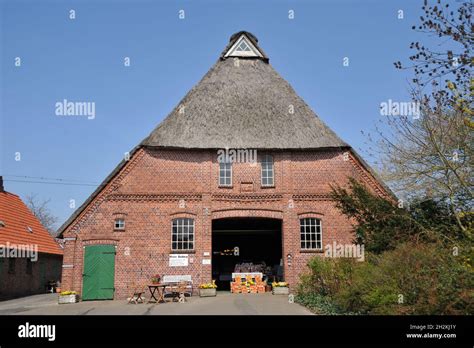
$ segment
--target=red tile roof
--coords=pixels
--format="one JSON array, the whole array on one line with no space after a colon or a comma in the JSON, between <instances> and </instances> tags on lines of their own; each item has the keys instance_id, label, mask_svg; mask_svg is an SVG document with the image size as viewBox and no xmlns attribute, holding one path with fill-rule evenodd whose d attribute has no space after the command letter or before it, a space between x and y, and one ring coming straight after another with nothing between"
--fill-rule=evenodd
<instances>
[{"instance_id":1,"label":"red tile roof","mask_svg":"<svg viewBox=\"0 0 474 348\"><path fill-rule=\"evenodd\" d=\"M34 215L17 195L0 190L0 246L4 246L7 242L13 244L29 245L34 244L38 245L38 252L63 255L62 250L38 219ZM27 231L29 226L33 232Z\"/></svg>"}]
</instances>

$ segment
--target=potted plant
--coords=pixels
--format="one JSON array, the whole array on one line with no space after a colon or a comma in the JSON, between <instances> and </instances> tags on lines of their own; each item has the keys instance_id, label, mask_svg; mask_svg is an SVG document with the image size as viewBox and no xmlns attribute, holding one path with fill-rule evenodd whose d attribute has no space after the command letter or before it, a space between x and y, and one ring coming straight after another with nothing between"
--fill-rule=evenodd
<instances>
[{"instance_id":1,"label":"potted plant","mask_svg":"<svg viewBox=\"0 0 474 348\"><path fill-rule=\"evenodd\" d=\"M212 283L205 283L200 285L199 288L199 296L202 297L211 297L216 296L217 292L216 293L217 285L215 284L215 280L213 280Z\"/></svg>"},{"instance_id":2,"label":"potted plant","mask_svg":"<svg viewBox=\"0 0 474 348\"><path fill-rule=\"evenodd\" d=\"M155 275L151 278L152 284L159 284L161 279L161 276L157 274Z\"/></svg>"},{"instance_id":3,"label":"potted plant","mask_svg":"<svg viewBox=\"0 0 474 348\"><path fill-rule=\"evenodd\" d=\"M59 294L58 303L60 304L77 303L79 300L79 295L74 291L64 291L60 293Z\"/></svg>"},{"instance_id":4,"label":"potted plant","mask_svg":"<svg viewBox=\"0 0 474 348\"><path fill-rule=\"evenodd\" d=\"M273 282L272 285L272 289L273 287L272 293L275 295L287 295L289 294L289 290L288 283L286 282Z\"/></svg>"}]
</instances>

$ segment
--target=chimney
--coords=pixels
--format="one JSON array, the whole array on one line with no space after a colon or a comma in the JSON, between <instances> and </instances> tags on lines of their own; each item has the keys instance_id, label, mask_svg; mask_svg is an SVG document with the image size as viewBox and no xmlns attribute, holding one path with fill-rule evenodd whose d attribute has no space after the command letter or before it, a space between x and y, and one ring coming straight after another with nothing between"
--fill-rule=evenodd
<instances>
[{"instance_id":1,"label":"chimney","mask_svg":"<svg viewBox=\"0 0 474 348\"><path fill-rule=\"evenodd\" d=\"M0 176L0 192L4 192L3 180L3 176Z\"/></svg>"}]
</instances>

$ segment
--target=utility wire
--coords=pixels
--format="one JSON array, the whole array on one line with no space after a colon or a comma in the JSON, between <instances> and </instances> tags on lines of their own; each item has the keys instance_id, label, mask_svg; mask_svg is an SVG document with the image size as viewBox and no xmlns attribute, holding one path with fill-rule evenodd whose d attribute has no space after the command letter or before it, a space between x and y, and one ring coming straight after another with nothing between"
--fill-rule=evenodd
<instances>
[{"instance_id":1,"label":"utility wire","mask_svg":"<svg viewBox=\"0 0 474 348\"><path fill-rule=\"evenodd\" d=\"M99 186L98 184L94 184L78 183L58 182L36 181L21 180L7 179L3 180L5 181L14 182L31 183L44 184L63 185L83 186L91 186L95 187Z\"/></svg>"},{"instance_id":2,"label":"utility wire","mask_svg":"<svg viewBox=\"0 0 474 348\"><path fill-rule=\"evenodd\" d=\"M65 182L73 182L85 184L93 184L97 185L100 184L95 182L89 181L85 181L73 179L56 178L42 177L28 176L14 175L10 175L6 174L5 177L12 177L30 179L34 179L47 180L52 181L50 180Z\"/></svg>"}]
</instances>

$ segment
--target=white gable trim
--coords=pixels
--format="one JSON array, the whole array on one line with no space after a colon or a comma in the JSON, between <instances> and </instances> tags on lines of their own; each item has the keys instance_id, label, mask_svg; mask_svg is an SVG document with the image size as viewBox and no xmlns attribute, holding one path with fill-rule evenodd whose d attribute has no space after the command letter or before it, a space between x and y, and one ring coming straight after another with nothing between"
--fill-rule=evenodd
<instances>
[{"instance_id":1,"label":"white gable trim","mask_svg":"<svg viewBox=\"0 0 474 348\"><path fill-rule=\"evenodd\" d=\"M258 57L263 58L262 54L252 43L245 35L246 34L242 34L240 37L230 48L224 56L225 57ZM243 42L242 41L250 48L250 51L243 51L238 49L239 45Z\"/></svg>"}]
</instances>

